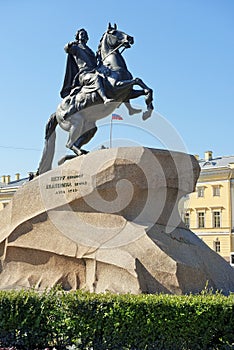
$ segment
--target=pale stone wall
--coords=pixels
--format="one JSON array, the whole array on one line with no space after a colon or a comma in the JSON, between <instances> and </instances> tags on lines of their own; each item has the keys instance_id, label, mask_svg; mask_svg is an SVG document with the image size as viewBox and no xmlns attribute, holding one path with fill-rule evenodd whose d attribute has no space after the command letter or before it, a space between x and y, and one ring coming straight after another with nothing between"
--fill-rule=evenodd
<instances>
[{"instance_id":1,"label":"pale stone wall","mask_svg":"<svg viewBox=\"0 0 234 350\"><path fill-rule=\"evenodd\" d=\"M197 293L204 289L208 281L208 286L227 294L234 289L234 270L228 263L205 244L191 231L185 228L178 213L178 202L183 195L193 191L200 172L199 166L194 157L183 153L139 147L125 147L114 149L100 150L74 159L28 182L17 191L8 206L0 212L0 257L2 269L0 273L0 289L29 288L33 286L40 290L61 283L65 290L82 288L93 292L136 293L165 293L174 294Z\"/></svg>"}]
</instances>

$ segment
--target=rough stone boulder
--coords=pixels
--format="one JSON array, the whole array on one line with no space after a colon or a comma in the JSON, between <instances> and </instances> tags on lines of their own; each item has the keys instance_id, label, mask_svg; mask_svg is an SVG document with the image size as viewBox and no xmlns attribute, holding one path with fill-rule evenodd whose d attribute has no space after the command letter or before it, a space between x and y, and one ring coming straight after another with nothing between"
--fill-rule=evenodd
<instances>
[{"instance_id":1,"label":"rough stone boulder","mask_svg":"<svg viewBox=\"0 0 234 350\"><path fill-rule=\"evenodd\" d=\"M66 290L78 288L96 292L139 293L143 292L152 293L162 292L179 294L200 292L207 284L215 290L221 290L226 294L234 290L234 270L217 254L206 245L193 233L185 227L178 213L178 203L181 197L193 191L200 171L199 165L194 157L183 153L139 147L100 150L71 160L23 185L15 194L8 206L0 212L0 257L1 261L0 282L0 289L33 287L41 289L60 283Z\"/></svg>"}]
</instances>

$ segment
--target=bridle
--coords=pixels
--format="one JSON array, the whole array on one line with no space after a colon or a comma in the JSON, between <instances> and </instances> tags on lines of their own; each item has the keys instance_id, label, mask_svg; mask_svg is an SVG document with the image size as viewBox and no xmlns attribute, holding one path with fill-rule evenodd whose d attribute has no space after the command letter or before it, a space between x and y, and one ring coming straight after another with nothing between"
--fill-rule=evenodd
<instances>
[{"instance_id":1,"label":"bridle","mask_svg":"<svg viewBox=\"0 0 234 350\"><path fill-rule=\"evenodd\" d=\"M105 59L109 56L115 52L124 45L124 42L121 43L115 48L106 55L102 60L103 63ZM121 55L122 53L126 48L125 46L121 52Z\"/></svg>"}]
</instances>

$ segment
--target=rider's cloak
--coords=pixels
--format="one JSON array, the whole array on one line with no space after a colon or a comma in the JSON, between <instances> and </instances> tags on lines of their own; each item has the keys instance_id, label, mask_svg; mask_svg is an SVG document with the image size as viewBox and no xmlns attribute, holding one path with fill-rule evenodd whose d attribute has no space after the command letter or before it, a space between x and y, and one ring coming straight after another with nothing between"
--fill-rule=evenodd
<instances>
[{"instance_id":1,"label":"rider's cloak","mask_svg":"<svg viewBox=\"0 0 234 350\"><path fill-rule=\"evenodd\" d=\"M64 80L62 88L60 92L60 96L63 98L64 98L69 95L70 92L73 87L73 81L76 75L79 71L76 63L74 58L72 54L68 54L67 57L66 65L65 74Z\"/></svg>"}]
</instances>

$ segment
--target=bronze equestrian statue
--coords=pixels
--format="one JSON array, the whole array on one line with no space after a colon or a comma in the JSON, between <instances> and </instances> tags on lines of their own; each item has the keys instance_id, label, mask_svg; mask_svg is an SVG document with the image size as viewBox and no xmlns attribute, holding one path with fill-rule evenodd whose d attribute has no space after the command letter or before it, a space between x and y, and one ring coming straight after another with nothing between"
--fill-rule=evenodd
<instances>
[{"instance_id":1,"label":"bronze equestrian statue","mask_svg":"<svg viewBox=\"0 0 234 350\"><path fill-rule=\"evenodd\" d=\"M142 111L132 107L129 101L145 94L146 109L142 117L144 121L151 116L153 109L153 91L139 78L133 78L127 67L125 60L120 52L120 48L130 48L134 41L133 37L117 29L116 23L113 27L109 24L108 28L101 38L96 56L93 52L87 45L88 37L86 30L82 29L78 30L76 34L76 41L69 43L65 46L65 50L68 55L67 60L66 71L63 86L61 92L62 101L58 106L56 112L52 114L46 126L45 144L38 170L39 175L51 169L55 147L55 129L58 123L61 128L69 133L69 135L66 147L72 150L78 156L88 152L80 148L85 144L88 143L97 131L96 121L110 115L119 106L124 103L128 109L130 115ZM134 89L134 85L139 87L142 89Z\"/></svg>"}]
</instances>

